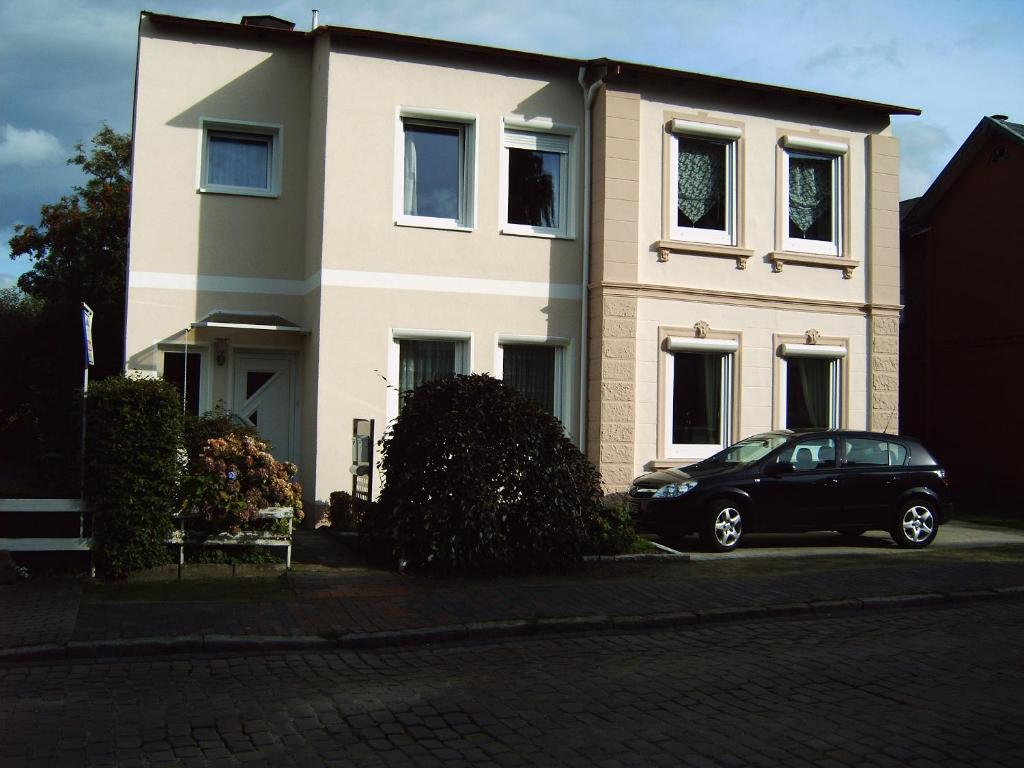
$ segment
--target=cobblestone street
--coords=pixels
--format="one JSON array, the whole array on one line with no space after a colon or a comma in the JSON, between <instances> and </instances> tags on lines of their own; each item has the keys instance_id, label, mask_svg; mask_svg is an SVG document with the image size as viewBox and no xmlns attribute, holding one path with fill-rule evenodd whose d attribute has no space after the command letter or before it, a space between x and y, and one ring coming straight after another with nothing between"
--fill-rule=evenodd
<instances>
[{"instance_id":1,"label":"cobblestone street","mask_svg":"<svg viewBox=\"0 0 1024 768\"><path fill-rule=\"evenodd\" d=\"M669 632L519 640L477 646L423 647L412 650L37 663L0 665L0 765L9 768L25 765L342 765L493 766L538 765L847 766L1020 765L1024 747L1024 610L1015 602L806 620L737 623Z\"/></svg>"}]
</instances>

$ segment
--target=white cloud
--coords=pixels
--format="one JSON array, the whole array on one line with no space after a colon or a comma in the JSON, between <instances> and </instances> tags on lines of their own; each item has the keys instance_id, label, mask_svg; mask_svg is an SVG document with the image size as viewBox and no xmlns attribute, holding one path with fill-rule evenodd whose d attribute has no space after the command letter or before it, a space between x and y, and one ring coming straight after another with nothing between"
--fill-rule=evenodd
<instances>
[{"instance_id":1,"label":"white cloud","mask_svg":"<svg viewBox=\"0 0 1024 768\"><path fill-rule=\"evenodd\" d=\"M39 165L62 159L64 155L59 142L55 136L45 131L33 129L22 130L9 124L0 126L0 167L17 166L30 166Z\"/></svg>"},{"instance_id":2,"label":"white cloud","mask_svg":"<svg viewBox=\"0 0 1024 768\"><path fill-rule=\"evenodd\" d=\"M946 127L924 120L918 120L913 122L897 123L894 127L894 133L900 141L900 198L905 199L919 196L924 193L957 149L957 144Z\"/></svg>"}]
</instances>

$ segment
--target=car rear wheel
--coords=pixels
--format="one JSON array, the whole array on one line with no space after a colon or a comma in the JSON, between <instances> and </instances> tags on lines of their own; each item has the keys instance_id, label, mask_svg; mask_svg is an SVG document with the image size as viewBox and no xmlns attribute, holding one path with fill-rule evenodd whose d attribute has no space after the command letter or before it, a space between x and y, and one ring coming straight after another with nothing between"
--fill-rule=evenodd
<instances>
[{"instance_id":1,"label":"car rear wheel","mask_svg":"<svg viewBox=\"0 0 1024 768\"><path fill-rule=\"evenodd\" d=\"M938 528L938 522L930 504L921 500L914 500L901 506L891 533L892 538L899 547L904 548L918 549L928 546L935 538Z\"/></svg>"},{"instance_id":2,"label":"car rear wheel","mask_svg":"<svg viewBox=\"0 0 1024 768\"><path fill-rule=\"evenodd\" d=\"M742 510L735 504L727 500L718 500L710 505L709 510L705 517L700 533L701 542L709 551L718 552L726 552L734 550L739 544L742 538L743 530L743 519Z\"/></svg>"}]
</instances>

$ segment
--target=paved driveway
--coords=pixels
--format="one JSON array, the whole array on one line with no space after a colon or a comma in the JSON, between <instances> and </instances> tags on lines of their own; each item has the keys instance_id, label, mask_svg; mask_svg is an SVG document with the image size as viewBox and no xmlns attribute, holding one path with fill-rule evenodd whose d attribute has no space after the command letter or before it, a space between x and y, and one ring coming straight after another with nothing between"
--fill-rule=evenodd
<instances>
[{"instance_id":1,"label":"paved driveway","mask_svg":"<svg viewBox=\"0 0 1024 768\"><path fill-rule=\"evenodd\" d=\"M829 555L893 556L903 553L886 533L868 532L852 543L834 532L819 532L802 534L749 534L736 552L720 554L703 552L696 536L663 539L662 543L679 551L691 554L692 560L715 560L725 558L795 557ZM1024 531L957 521L941 526L935 540L929 549L938 550L975 547L1018 545L1024 547Z\"/></svg>"}]
</instances>

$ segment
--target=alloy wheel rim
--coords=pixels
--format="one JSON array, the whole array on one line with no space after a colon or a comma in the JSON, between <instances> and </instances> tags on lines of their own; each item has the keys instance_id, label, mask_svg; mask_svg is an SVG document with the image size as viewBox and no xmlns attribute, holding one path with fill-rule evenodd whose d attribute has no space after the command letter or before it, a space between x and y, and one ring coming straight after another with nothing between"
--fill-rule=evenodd
<instances>
[{"instance_id":1,"label":"alloy wheel rim","mask_svg":"<svg viewBox=\"0 0 1024 768\"><path fill-rule=\"evenodd\" d=\"M911 507L905 512L902 522L904 534L909 541L919 543L926 540L931 536L934 529L934 522L932 513L926 506L916 505Z\"/></svg>"},{"instance_id":2,"label":"alloy wheel rim","mask_svg":"<svg viewBox=\"0 0 1024 768\"><path fill-rule=\"evenodd\" d=\"M742 531L742 521L739 512L734 508L724 508L717 514L715 522L715 534L719 544L725 547L730 547L735 546L739 539Z\"/></svg>"}]
</instances>

